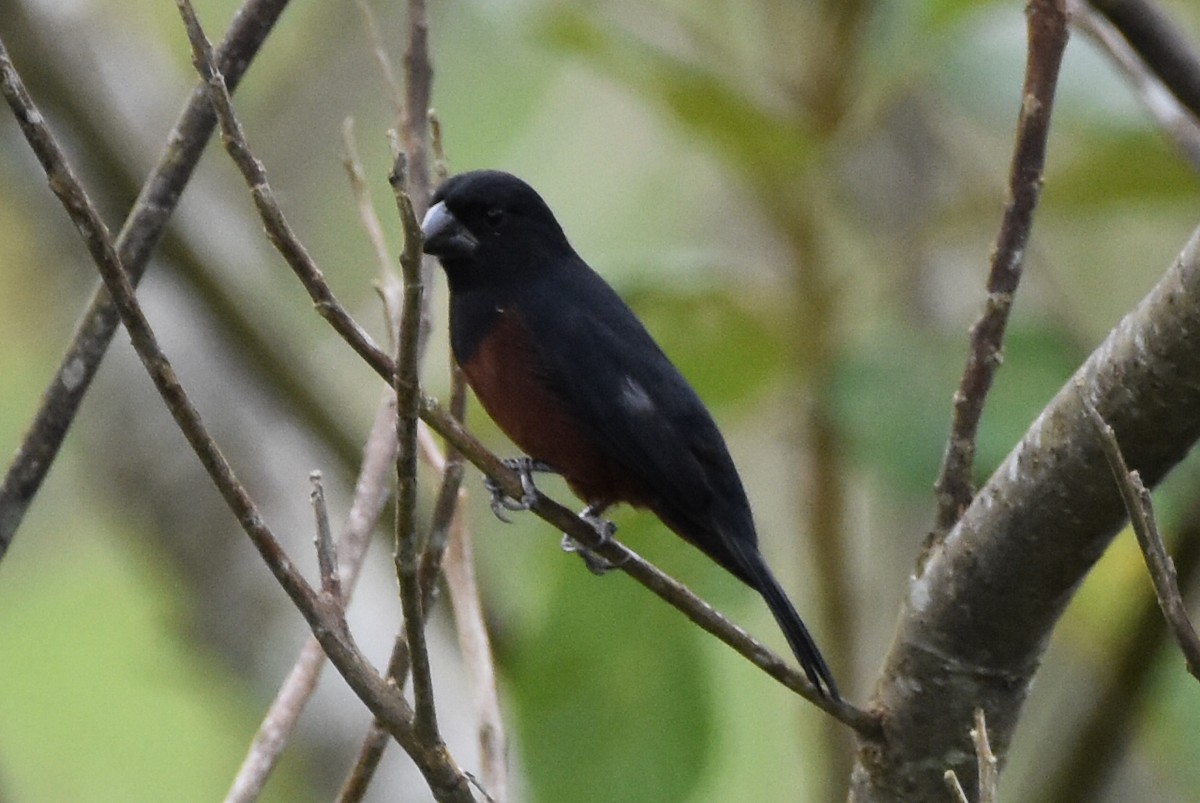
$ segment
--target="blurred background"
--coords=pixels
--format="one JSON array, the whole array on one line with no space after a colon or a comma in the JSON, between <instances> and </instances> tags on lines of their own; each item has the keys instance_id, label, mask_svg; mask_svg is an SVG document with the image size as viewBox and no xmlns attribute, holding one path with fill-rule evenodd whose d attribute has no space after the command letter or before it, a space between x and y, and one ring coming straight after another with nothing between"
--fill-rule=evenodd
<instances>
[{"instance_id":1,"label":"blurred background","mask_svg":"<svg viewBox=\"0 0 1200 803\"><path fill-rule=\"evenodd\" d=\"M545 196L579 252L627 298L715 412L745 478L767 557L822 645L846 696L865 703L887 647L904 586L933 521L933 485L1003 203L1026 48L1022 3L931 0L904 3L658 0L578 3L434 0L430 7L436 106L452 171L494 166L523 176ZM0 568L0 801L205 801L220 798L307 631L207 481L119 332L58 460ZM833 800L843 798L852 742L822 716L619 573L598 580L558 549L558 535L530 514L505 527L490 515L472 469L470 523L510 736L516 800L547 801ZM270 522L312 577L308 472L324 471L335 525L345 517L360 451L384 386L327 327L263 236L241 179L219 147L210 146L140 289L147 310L185 385ZM1093 347L1154 283L1196 227L1200 181L1107 55L1077 31L1068 48L1050 142L1045 189L997 383L983 417L977 470L981 483ZM1018 730L1001 790L1011 801L1195 801L1200 697L1159 617L1133 537L1123 532L1083 586L1057 629ZM392 109L356 3L293 3L237 92L236 105L290 220L356 318L384 341L375 263L341 165L343 121L350 116L393 251L401 244L386 177ZM172 4L147 0L4 0L0 36L115 231L195 82L185 35ZM91 262L6 109L0 116L0 455L15 450L97 278ZM265 795L269 801L328 800L348 767L369 717L330 670ZM787 648L762 602L644 513L619 511L620 537L779 651ZM441 713L453 754L470 771L477 761L468 693L444 602L430 622ZM399 620L385 520L350 615L357 639L373 659L384 662ZM1185 587L1192 587L1200 544L1200 476L1194 461L1179 468L1155 496ZM393 746L372 800L429 800L425 785ZM448 383L444 285L437 283L425 386L443 397ZM403 2L371 2L397 65L404 36ZM238 2L196 0L210 37L219 38ZM1200 9L1181 0L1164 6L1193 41L1200 38ZM514 451L478 410L469 423L498 453ZM573 506L564 487L548 481L544 488ZM436 477L422 486L427 513Z\"/></svg>"}]
</instances>

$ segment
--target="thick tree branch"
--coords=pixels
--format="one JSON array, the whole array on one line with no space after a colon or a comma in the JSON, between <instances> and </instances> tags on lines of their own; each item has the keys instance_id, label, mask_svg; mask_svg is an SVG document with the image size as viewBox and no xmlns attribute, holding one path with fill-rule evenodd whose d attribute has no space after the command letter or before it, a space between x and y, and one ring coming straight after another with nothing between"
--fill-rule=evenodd
<instances>
[{"instance_id":1,"label":"thick tree branch","mask_svg":"<svg viewBox=\"0 0 1200 803\"><path fill-rule=\"evenodd\" d=\"M971 329L969 353L958 391L954 393L951 429L935 491L938 502L934 538L943 538L971 501L974 491L972 476L977 432L986 398L1002 358L1002 348L1007 322L1023 270L1025 253L1041 188L1051 113L1059 70L1068 35L1067 19L1062 0L1033 0L1028 7L1028 57L1009 183L1009 198L992 253L984 312Z\"/></svg>"},{"instance_id":2,"label":"thick tree branch","mask_svg":"<svg viewBox=\"0 0 1200 803\"><path fill-rule=\"evenodd\" d=\"M43 399L0 486L0 555L2 559L53 462L120 320L118 314L102 285L94 293L76 327L75 334ZM145 184L114 245L134 284L140 279L147 263L216 124L203 85L194 91L170 134L162 158ZM288 0L248 0L236 14L216 57L231 89L237 85L285 7Z\"/></svg>"},{"instance_id":3,"label":"thick tree branch","mask_svg":"<svg viewBox=\"0 0 1200 803\"><path fill-rule=\"evenodd\" d=\"M961 735L976 706L987 712L993 749L1002 762L1032 678L1050 634L1076 588L1123 524L1125 511L1113 489L1100 438L1084 410L1079 387L1117 434L1129 463L1151 486L1162 479L1200 437L1200 353L1194 338L1200 327L1200 228L1150 294L1111 333L1036 420L1024 438L993 475L944 542L934 548L912 581L872 704L884 721L884 740L863 745L854 779L855 800L932 799L943 792L940 768L952 768L964 779L970 746Z\"/></svg>"}]
</instances>

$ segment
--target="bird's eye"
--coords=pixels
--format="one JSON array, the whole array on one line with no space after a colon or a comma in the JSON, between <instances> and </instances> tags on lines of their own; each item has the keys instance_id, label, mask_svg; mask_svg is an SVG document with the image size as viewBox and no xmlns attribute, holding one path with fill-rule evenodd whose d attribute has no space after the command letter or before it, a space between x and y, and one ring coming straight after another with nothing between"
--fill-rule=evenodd
<instances>
[{"instance_id":1,"label":"bird's eye","mask_svg":"<svg viewBox=\"0 0 1200 803\"><path fill-rule=\"evenodd\" d=\"M504 217L504 211L497 207L491 207L485 211L484 216L485 222L490 228L495 229L499 227Z\"/></svg>"}]
</instances>

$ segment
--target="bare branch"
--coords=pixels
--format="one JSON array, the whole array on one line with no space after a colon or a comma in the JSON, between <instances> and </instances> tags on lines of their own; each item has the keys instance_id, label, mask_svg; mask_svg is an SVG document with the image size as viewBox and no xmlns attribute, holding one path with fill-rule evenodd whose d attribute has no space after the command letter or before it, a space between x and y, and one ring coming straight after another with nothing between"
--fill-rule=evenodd
<instances>
[{"instance_id":1,"label":"bare branch","mask_svg":"<svg viewBox=\"0 0 1200 803\"><path fill-rule=\"evenodd\" d=\"M1119 489L1147 566L1160 607L1183 653L1190 673L1200 680L1200 640L1188 617L1187 610L1178 586L1175 567L1164 546L1154 513L1150 495L1137 471L1129 471L1114 432L1080 389L1084 408L1100 436L1103 450Z\"/></svg>"},{"instance_id":2,"label":"bare branch","mask_svg":"<svg viewBox=\"0 0 1200 803\"><path fill-rule=\"evenodd\" d=\"M988 741L985 716L981 707L974 710L974 725L969 732L975 751L977 763L977 788L978 792L977 803L996 803L998 774L997 769L997 760L992 752ZM946 785L954 796L956 803L970 803L970 799L961 784L955 771L949 768L944 773L943 778Z\"/></svg>"},{"instance_id":3,"label":"bare branch","mask_svg":"<svg viewBox=\"0 0 1200 803\"><path fill-rule=\"evenodd\" d=\"M373 369L389 375L394 371L393 363L373 342L368 334L350 316L338 301L315 262L294 233L276 200L262 164L251 152L241 125L235 114L225 80L213 61L212 46L202 36L192 39L193 62L208 88L209 97L221 127L223 144L248 185L268 238L301 280L319 314L329 322ZM194 30L189 27L189 36L194 36ZM176 5L185 5L178 0Z\"/></svg>"},{"instance_id":4,"label":"bare branch","mask_svg":"<svg viewBox=\"0 0 1200 803\"><path fill-rule=\"evenodd\" d=\"M416 725L419 736L431 743L439 742L428 653L425 644L423 602L419 578L420 548L417 542L415 511L417 498L418 424L420 391L418 373L420 327L424 289L421 273L421 242L420 228L406 190L405 159L403 153L395 155L396 163L389 177L395 195L405 237L404 249L400 259L404 285L404 296L394 382L397 398L397 429L399 442L395 563L404 613L404 624L410 658L417 720Z\"/></svg>"},{"instance_id":5,"label":"bare branch","mask_svg":"<svg viewBox=\"0 0 1200 803\"><path fill-rule=\"evenodd\" d=\"M879 737L881 723L874 714L858 709L844 701L834 701L819 693L803 675L722 615L682 584L667 575L615 539L602 540L594 528L568 509L538 491L531 511L582 545L596 552L688 617L692 622L718 638L766 673L867 738ZM506 494L519 498L524 492L518 474L507 467L431 398L422 399L422 418L475 465L495 480Z\"/></svg>"},{"instance_id":6,"label":"bare branch","mask_svg":"<svg viewBox=\"0 0 1200 803\"><path fill-rule=\"evenodd\" d=\"M975 492L972 477L977 432L985 401L1002 358L1003 337L1023 269L1025 253L1042 184L1050 119L1059 70L1068 35L1067 19L1062 0L1034 0L1028 4L1028 51L1024 86L1009 180L1009 198L992 253L984 312L971 329L969 354L958 390L954 394L951 430L935 490L937 498L935 538L944 537L970 503Z\"/></svg>"},{"instance_id":7,"label":"bare branch","mask_svg":"<svg viewBox=\"0 0 1200 803\"><path fill-rule=\"evenodd\" d=\"M320 599L292 564L211 438L161 350L136 298L135 292L106 227L82 188L8 58L7 51L0 42L0 87L16 113L26 137L46 172L52 188L80 232L102 276L134 347L180 428L264 561L304 616L339 670L372 710L378 712L396 738L414 747L414 757L440 800L473 800L467 783L445 750L419 749L412 739L411 712L401 697L370 669L345 629L339 611Z\"/></svg>"},{"instance_id":8,"label":"bare branch","mask_svg":"<svg viewBox=\"0 0 1200 803\"><path fill-rule=\"evenodd\" d=\"M315 544L318 561L322 593L343 607L344 603L336 553L328 517L321 472L313 470L310 474L310 482L313 486L310 495L316 519L316 531Z\"/></svg>"},{"instance_id":9,"label":"bare branch","mask_svg":"<svg viewBox=\"0 0 1200 803\"><path fill-rule=\"evenodd\" d=\"M395 281L392 259L383 231L382 225L371 200L367 179L359 156L351 118L347 118L343 124L343 143L345 150L343 162L349 178L361 222L374 251L379 270L380 282Z\"/></svg>"},{"instance_id":10,"label":"bare branch","mask_svg":"<svg viewBox=\"0 0 1200 803\"><path fill-rule=\"evenodd\" d=\"M954 796L955 803L970 803L965 791L962 787L959 781L956 773L952 770L946 770L943 777L947 787Z\"/></svg>"},{"instance_id":11,"label":"bare branch","mask_svg":"<svg viewBox=\"0 0 1200 803\"><path fill-rule=\"evenodd\" d=\"M474 575L471 536L460 515L454 518L444 568L444 572L451 598L460 645L472 682L477 720L483 785L491 798L500 803L508 800L507 767L507 742L500 706L491 647Z\"/></svg>"},{"instance_id":12,"label":"bare branch","mask_svg":"<svg viewBox=\"0 0 1200 803\"><path fill-rule=\"evenodd\" d=\"M425 0L407 0L407 45L404 57L405 89L405 100L401 131L405 152L409 161L410 180L407 189L418 217L427 210L430 195L429 130L429 112L432 84L432 69L428 43L428 26ZM427 281L432 269L428 264L424 272Z\"/></svg>"},{"instance_id":13,"label":"bare branch","mask_svg":"<svg viewBox=\"0 0 1200 803\"><path fill-rule=\"evenodd\" d=\"M427 427L423 425L418 429L418 445L427 462L442 476L442 483L435 502L425 549L422 554L419 575L422 598L422 610L428 612L436 600L436 584L452 523L457 521L457 515L462 496L460 491L463 474L462 456L452 446L444 456L430 435ZM355 764L345 780L339 794L339 803L354 803L364 796L388 742L387 733L379 722L373 722L360 748ZM409 668L407 643L401 634L394 646L389 665L389 677L398 685L404 685ZM461 421L466 402L465 381L461 372L452 369L451 414ZM489 765L485 764L484 779L489 788L496 782L502 789L505 776L488 774ZM502 726L493 726L490 731L500 733L499 740L503 739Z\"/></svg>"},{"instance_id":14,"label":"bare branch","mask_svg":"<svg viewBox=\"0 0 1200 803\"><path fill-rule=\"evenodd\" d=\"M115 308L102 284L93 294L76 326L75 333L7 472L0 486L0 555L2 559L53 462L120 321ZM161 159L146 181L117 239L115 247L134 284L138 282L215 125L215 119L203 88L196 88L171 132ZM288 0L247 0L236 14L216 56L231 89L237 85L285 7Z\"/></svg>"},{"instance_id":15,"label":"bare branch","mask_svg":"<svg viewBox=\"0 0 1200 803\"><path fill-rule=\"evenodd\" d=\"M997 803L998 762L990 747L985 714L982 708L976 708L974 714L974 726L970 732L978 764L978 803Z\"/></svg>"},{"instance_id":16,"label":"bare branch","mask_svg":"<svg viewBox=\"0 0 1200 803\"><path fill-rule=\"evenodd\" d=\"M1200 118L1200 56L1191 42L1174 24L1161 8L1150 0L1091 0L1091 5L1100 11L1121 33L1141 58L1170 90L1196 117Z\"/></svg>"},{"instance_id":17,"label":"bare branch","mask_svg":"<svg viewBox=\"0 0 1200 803\"><path fill-rule=\"evenodd\" d=\"M379 405L372 428L367 440L352 503L339 545L339 559L344 605L350 601L376 523L390 494L390 483L397 449L396 444L394 393L387 393ZM258 799L316 685L325 661L325 654L315 637L310 636L264 717L225 799L226 803L248 803Z\"/></svg>"},{"instance_id":18,"label":"bare branch","mask_svg":"<svg viewBox=\"0 0 1200 803\"><path fill-rule=\"evenodd\" d=\"M1073 25L1088 35L1106 51L1132 84L1142 103L1173 143L1180 154L1191 163L1192 169L1200 173L1200 120L1163 83L1161 78L1152 71L1130 44L1111 23L1084 0L1069 0L1068 7Z\"/></svg>"},{"instance_id":19,"label":"bare branch","mask_svg":"<svg viewBox=\"0 0 1200 803\"><path fill-rule=\"evenodd\" d=\"M1139 591L1134 611L1121 635L1119 650L1095 667L1097 677L1086 693L1087 711L1082 721L1064 736L1069 743L1060 745L1059 758L1054 767L1046 767L1040 778L1039 799L1044 803L1080 803L1101 799L1105 788L1122 765L1121 758L1135 738L1138 723L1145 714L1157 681L1158 658L1167 648L1170 631L1162 626L1162 613L1152 587ZM1190 500L1178 517L1176 548L1173 557L1184 589L1192 587L1200 576L1200 496L1193 485Z\"/></svg>"},{"instance_id":20,"label":"bare branch","mask_svg":"<svg viewBox=\"0 0 1200 803\"><path fill-rule=\"evenodd\" d=\"M396 77L396 73L386 49L383 38L375 16L367 0L355 0L362 15L368 38L371 44L373 53L380 67L388 95L392 102L397 121L402 120L405 106L404 93Z\"/></svg>"}]
</instances>

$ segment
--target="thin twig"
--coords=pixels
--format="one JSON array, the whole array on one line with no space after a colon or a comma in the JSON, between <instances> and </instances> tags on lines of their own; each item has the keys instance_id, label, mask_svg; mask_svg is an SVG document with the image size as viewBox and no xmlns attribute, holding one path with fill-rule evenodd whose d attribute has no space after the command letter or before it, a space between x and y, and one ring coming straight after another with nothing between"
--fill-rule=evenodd
<instances>
[{"instance_id":1,"label":"thin twig","mask_svg":"<svg viewBox=\"0 0 1200 803\"><path fill-rule=\"evenodd\" d=\"M464 528L456 515L466 493L460 489L463 476L463 456L450 445L444 456L423 422L418 434L418 442L423 456L436 473L442 474L442 482L434 506L426 548L422 555L420 580L423 598L422 609L428 612L436 601L436 583L451 528ZM338 803L356 803L364 796L388 742L387 733L379 722L373 722L361 745L354 764L339 793ZM389 664L389 678L398 685L404 685L408 670L407 645L402 635L397 638ZM465 381L461 371L452 371L450 412L458 421L462 420L466 400ZM489 755L484 753L484 781L487 786L499 790L498 800L502 801L506 783L505 766L496 772L488 761ZM502 722L499 718L497 697L495 722L481 723L481 734L486 729L489 733L489 743L493 746L504 743ZM478 628L484 628L481 611ZM480 691L477 685L475 694L478 700ZM472 672L473 678L485 674Z\"/></svg>"},{"instance_id":2,"label":"thin twig","mask_svg":"<svg viewBox=\"0 0 1200 803\"><path fill-rule=\"evenodd\" d=\"M0 560L4 556L52 464L106 351L120 320L115 308L102 284L96 289L80 317L71 341L0 485ZM162 157L143 187L117 238L116 249L134 285L140 280L153 250L165 228L216 124L204 91L195 90L169 135ZM235 87L258 52L289 0L248 0L235 15L216 56L231 89Z\"/></svg>"},{"instance_id":3,"label":"thin twig","mask_svg":"<svg viewBox=\"0 0 1200 803\"><path fill-rule=\"evenodd\" d=\"M137 351L184 434L266 563L305 618L337 669L373 713L377 713L420 768L435 797L447 801L469 801L474 798L466 779L443 745L422 743L413 729L413 713L401 695L374 672L349 635L339 603L318 597L289 560L204 427L158 346L110 242L98 215L86 204L86 241L108 246L94 250L94 256ZM211 50L189 1L178 0L179 9L194 49L212 71ZM65 196L65 204L78 224L79 199L87 200L69 172L63 172L62 178L71 180L73 205ZM65 181L51 182L57 192L66 192L60 187Z\"/></svg>"},{"instance_id":4,"label":"thin twig","mask_svg":"<svg viewBox=\"0 0 1200 803\"><path fill-rule=\"evenodd\" d=\"M310 496L316 520L316 533L315 542L322 593L344 607L344 603L336 551L329 522L321 471L312 471L309 478L312 485Z\"/></svg>"},{"instance_id":5,"label":"thin twig","mask_svg":"<svg viewBox=\"0 0 1200 803\"><path fill-rule=\"evenodd\" d=\"M946 770L943 777L948 788L954 797L956 803L971 803L956 774L953 770Z\"/></svg>"},{"instance_id":6,"label":"thin twig","mask_svg":"<svg viewBox=\"0 0 1200 803\"><path fill-rule=\"evenodd\" d=\"M434 506L427 549L422 563L422 580L423 586L432 588L455 523L456 513L465 500L465 492L461 487L464 474L463 454L448 442L444 455L435 443L421 444L436 468L442 474L443 482ZM460 422L464 421L467 395L465 377L451 356L451 382L449 412L454 419Z\"/></svg>"},{"instance_id":7,"label":"thin twig","mask_svg":"<svg viewBox=\"0 0 1200 803\"><path fill-rule=\"evenodd\" d=\"M426 212L430 195L429 126L429 109L432 85L432 68L428 42L428 26L425 0L407 0L407 44L404 56L405 100L401 126L401 135L408 160L409 182L406 188L418 218ZM433 265L426 264L424 280L428 281Z\"/></svg>"},{"instance_id":8,"label":"thin twig","mask_svg":"<svg viewBox=\"0 0 1200 803\"><path fill-rule=\"evenodd\" d=\"M357 0L356 4L362 15L368 39L372 47L372 51L380 68L388 96L391 101L398 125L402 124L404 106L404 93L396 77L396 73L384 44L384 40L373 11L367 0Z\"/></svg>"},{"instance_id":9,"label":"thin twig","mask_svg":"<svg viewBox=\"0 0 1200 803\"><path fill-rule=\"evenodd\" d=\"M345 607L353 594L374 528L390 494L390 480L395 465L396 445L394 393L388 392L380 402L371 431L367 439L352 502L339 544L339 565ZM258 799L316 685L325 662L325 654L315 637L309 636L265 715L225 798L225 803L248 803Z\"/></svg>"},{"instance_id":10,"label":"thin twig","mask_svg":"<svg viewBox=\"0 0 1200 803\"><path fill-rule=\"evenodd\" d=\"M690 620L725 643L767 674L867 738L879 738L881 725L877 716L859 709L844 701L833 701L820 694L800 672L723 616L685 586L669 576L615 539L602 540L594 528L567 508L538 491L530 510L558 530L596 552L684 614ZM507 467L433 399L426 397L422 400L422 418L484 473L494 479L504 493L519 498L524 492L519 475Z\"/></svg>"},{"instance_id":11,"label":"thin twig","mask_svg":"<svg viewBox=\"0 0 1200 803\"><path fill-rule=\"evenodd\" d=\"M1150 0L1091 0L1091 4L1109 19L1144 61L1177 98L1196 115L1200 118L1200 55L1188 37L1181 32L1161 8Z\"/></svg>"},{"instance_id":12,"label":"thin twig","mask_svg":"<svg viewBox=\"0 0 1200 803\"><path fill-rule=\"evenodd\" d=\"M978 765L978 803L996 803L997 797L998 775L998 762L990 747L985 714L982 708L976 708L974 714L974 726L970 732L975 749Z\"/></svg>"},{"instance_id":13,"label":"thin twig","mask_svg":"<svg viewBox=\"0 0 1200 803\"><path fill-rule=\"evenodd\" d=\"M5 93L19 110L18 118L47 174L52 188L80 231L119 312L132 343L180 429L273 574L306 619L335 666L368 707L388 724L389 730L408 749L438 800L473 800L468 783L444 747L423 745L413 737L412 712L397 691L386 684L359 652L344 624L340 606L321 598L299 574L210 436L161 349L144 315L107 230L25 90L0 43L0 64L4 64L4 87L13 91ZM209 48L188 0L178 0L191 39Z\"/></svg>"},{"instance_id":14,"label":"thin twig","mask_svg":"<svg viewBox=\"0 0 1200 803\"><path fill-rule=\"evenodd\" d=\"M444 151L440 119L435 110L430 109L429 116L429 121L431 137L431 145L434 156L433 173L433 179L438 186L447 179L449 173L448 160Z\"/></svg>"},{"instance_id":15,"label":"thin twig","mask_svg":"<svg viewBox=\"0 0 1200 803\"><path fill-rule=\"evenodd\" d=\"M461 651L471 679L478 730L482 784L492 800L502 803L508 799L507 778L507 739L500 709L494 662L473 568L474 562L470 530L465 526L461 512L452 522L450 539L443 570L451 599Z\"/></svg>"},{"instance_id":16,"label":"thin twig","mask_svg":"<svg viewBox=\"0 0 1200 803\"><path fill-rule=\"evenodd\" d=\"M1110 57L1131 83L1142 103L1182 156L1189 161L1194 171L1200 172L1200 121L1195 113L1188 109L1165 85L1161 77L1152 71L1126 38L1086 0L1069 0L1068 8L1073 26L1091 37Z\"/></svg>"},{"instance_id":17,"label":"thin twig","mask_svg":"<svg viewBox=\"0 0 1200 803\"><path fill-rule=\"evenodd\" d=\"M442 534L454 512L462 476L461 457L454 461L449 472L435 447L430 447L426 424L421 423L416 430L417 441L428 458L437 458L435 469L444 476L425 550L421 558L417 581L421 591L421 611L428 611L433 602L436 578L440 567L445 539ZM410 313L406 318L401 312L404 301L397 302L396 279L389 260L381 255L381 291L392 325L393 341L400 343L403 321L420 324L415 335L416 356L414 366L421 363L431 327L427 299L421 294L419 319ZM361 799L369 785L387 744L386 733L379 722L373 722L364 740L354 766L344 782L337 800L347 803ZM359 5L401 125L405 127L404 100L372 12L365 0L360 0ZM401 635L396 642L389 665L389 677L400 686L408 669L408 644ZM428 99L430 92L431 70L428 65L428 50L424 47L425 64L406 70L406 81L424 81L423 95ZM419 238L414 215L410 207L407 216L402 208L406 248L415 245ZM417 137L406 142L408 157L421 165L426 162L424 141ZM360 210L364 218L378 219L363 190L359 188ZM428 192L428 180L423 171L418 177L422 211ZM428 276L414 260L420 260L419 251L406 254L408 268ZM416 403L418 390L414 372L412 401ZM349 153L356 163L352 139L347 136ZM398 203L411 207L407 197L397 197ZM400 144L394 140L393 149L399 158ZM415 409L410 412L410 421L417 422ZM414 19L410 9L410 39Z\"/></svg>"},{"instance_id":18,"label":"thin twig","mask_svg":"<svg viewBox=\"0 0 1200 803\"><path fill-rule=\"evenodd\" d=\"M396 154L395 166L389 176L396 200L405 237L404 247L400 260L404 286L404 296L394 382L397 398L397 429L399 442L395 562L404 614L405 631L410 656L418 735L431 743L439 741L430 667L424 636L425 622L419 576L420 552L416 528L419 398L418 357L422 303L424 288L421 273L421 240L419 224L406 191L405 160L403 154Z\"/></svg>"},{"instance_id":19,"label":"thin twig","mask_svg":"<svg viewBox=\"0 0 1200 803\"><path fill-rule=\"evenodd\" d=\"M974 746L977 759L976 803L996 803L998 775L996 758L990 747L987 733L985 716L982 708L975 708L974 713L974 725L968 732ZM970 803L970 799L954 770L948 768L942 777L957 803Z\"/></svg>"},{"instance_id":20,"label":"thin twig","mask_svg":"<svg viewBox=\"0 0 1200 803\"><path fill-rule=\"evenodd\" d=\"M1130 471L1126 464L1114 431L1104 420L1091 402L1081 393L1085 410L1101 437L1101 444L1119 489L1144 558L1163 614L1174 635L1185 658L1189 673L1200 680L1200 639L1191 623L1178 586L1175 567L1165 548L1158 528L1150 494L1137 471Z\"/></svg>"},{"instance_id":21,"label":"thin twig","mask_svg":"<svg viewBox=\"0 0 1200 803\"><path fill-rule=\"evenodd\" d=\"M395 280L392 257L384 235L382 224L371 200L369 185L359 155L354 132L354 123L352 118L347 117L343 123L342 132L343 144L345 151L343 162L349 178L359 215L360 221L371 244L376 258L381 283Z\"/></svg>"},{"instance_id":22,"label":"thin twig","mask_svg":"<svg viewBox=\"0 0 1200 803\"><path fill-rule=\"evenodd\" d=\"M934 535L939 540L947 534L974 497L972 474L977 432L984 405L1002 357L1003 340L1011 307L1020 281L1034 213L1040 195L1052 108L1059 70L1068 35L1064 0L1032 0L1027 7L1028 27L1028 51L1022 99L1009 181L1009 198L992 252L985 308L979 320L971 327L969 353L959 387L954 395L951 428L939 476L935 484L937 511Z\"/></svg>"},{"instance_id":23,"label":"thin twig","mask_svg":"<svg viewBox=\"0 0 1200 803\"><path fill-rule=\"evenodd\" d=\"M377 720L373 720L356 756L355 762L345 779L335 798L336 803L357 803L364 798L390 739L387 732Z\"/></svg>"},{"instance_id":24,"label":"thin twig","mask_svg":"<svg viewBox=\"0 0 1200 803\"><path fill-rule=\"evenodd\" d=\"M1095 680L1074 696L1087 709L1082 721L1076 723L1058 744L1053 765L1040 768L1038 794L1041 803L1076 803L1104 799L1104 791L1124 763L1122 758L1136 738L1138 722L1143 720L1154 698L1160 657L1166 654L1168 640L1174 645L1171 629L1162 627L1162 613L1153 587L1138 591L1133 614L1122 619L1125 624L1118 648L1093 669ZM1179 524L1173 557L1183 589L1193 588L1200 577L1200 494L1191 482L1190 499L1178 516Z\"/></svg>"},{"instance_id":25,"label":"thin twig","mask_svg":"<svg viewBox=\"0 0 1200 803\"><path fill-rule=\"evenodd\" d=\"M246 182L269 239L288 264L301 278L319 314L329 322L373 369L390 375L394 370L393 364L337 300L322 273L295 234L279 206L262 164L251 152L240 122L235 114L225 80L213 61L211 46L202 36L192 39L193 63L206 84L211 102L221 127L223 144ZM189 37L194 34L189 27Z\"/></svg>"}]
</instances>

